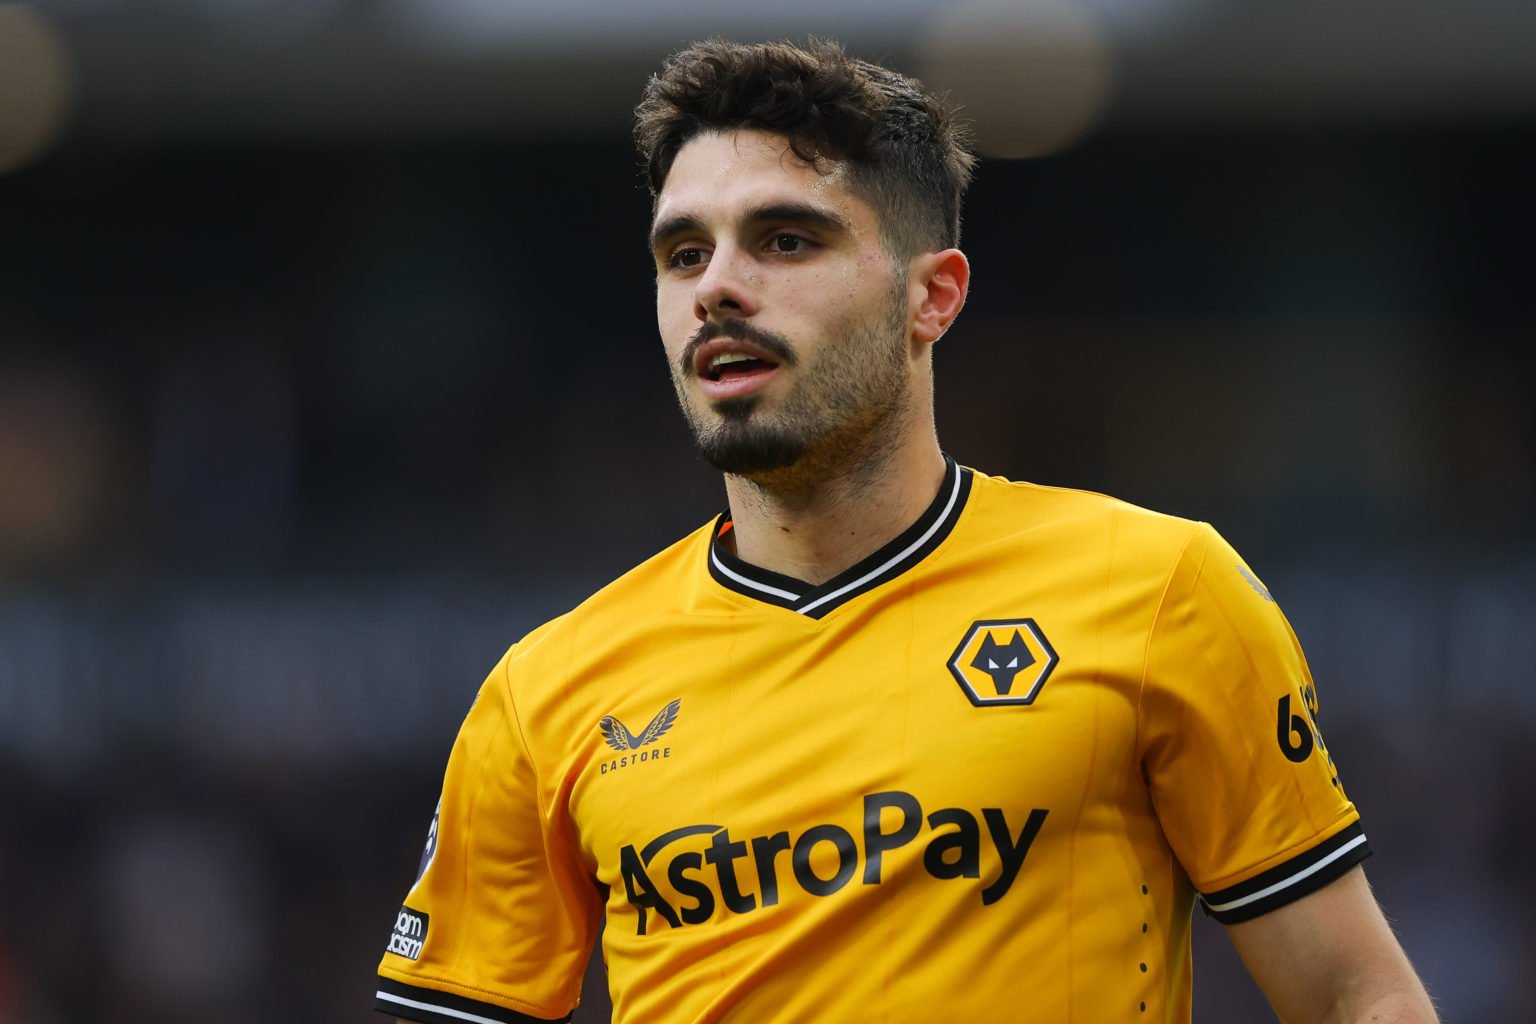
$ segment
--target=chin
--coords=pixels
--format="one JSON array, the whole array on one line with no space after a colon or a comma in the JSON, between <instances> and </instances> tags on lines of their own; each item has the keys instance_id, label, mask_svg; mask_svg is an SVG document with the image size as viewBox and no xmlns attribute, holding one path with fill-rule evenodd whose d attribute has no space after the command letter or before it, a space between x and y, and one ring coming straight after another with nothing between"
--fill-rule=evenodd
<instances>
[{"instance_id":1,"label":"chin","mask_svg":"<svg viewBox=\"0 0 1536 1024\"><path fill-rule=\"evenodd\" d=\"M751 477L790 468L798 463L807 451L806 439L793 433L765 425L747 425L744 420L727 421L709 432L696 435L696 446L701 456L719 471L733 475Z\"/></svg>"},{"instance_id":2,"label":"chin","mask_svg":"<svg viewBox=\"0 0 1536 1024\"><path fill-rule=\"evenodd\" d=\"M759 396L753 395L736 398L723 399L712 403L711 408L720 418L728 423L744 423L761 403Z\"/></svg>"}]
</instances>

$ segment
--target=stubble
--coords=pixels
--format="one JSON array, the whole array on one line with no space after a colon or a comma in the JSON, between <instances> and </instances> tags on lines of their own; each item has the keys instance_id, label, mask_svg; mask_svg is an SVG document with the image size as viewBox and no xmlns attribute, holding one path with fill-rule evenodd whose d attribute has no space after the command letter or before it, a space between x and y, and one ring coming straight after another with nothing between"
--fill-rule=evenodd
<instances>
[{"instance_id":1,"label":"stubble","mask_svg":"<svg viewBox=\"0 0 1536 1024\"><path fill-rule=\"evenodd\" d=\"M835 324L813 362L802 365L792 340L740 320L726 320L700 330L673 369L674 385L700 455L717 470L747 479L767 491L785 494L808 490L834 475L863 475L863 470L884 463L899 440L895 427L910 402L905 314L906 295L904 275L898 275L880 310L872 317ZM697 345L720 335L757 344L785 367L796 367L798 378L778 408L766 407L759 395L725 400L698 409L689 401L685 386Z\"/></svg>"}]
</instances>

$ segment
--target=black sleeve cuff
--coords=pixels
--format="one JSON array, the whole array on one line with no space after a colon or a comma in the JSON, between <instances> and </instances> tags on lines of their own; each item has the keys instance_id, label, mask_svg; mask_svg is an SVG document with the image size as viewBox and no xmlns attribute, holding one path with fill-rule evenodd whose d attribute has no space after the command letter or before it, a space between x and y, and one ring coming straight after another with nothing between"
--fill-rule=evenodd
<instances>
[{"instance_id":1,"label":"black sleeve cuff","mask_svg":"<svg viewBox=\"0 0 1536 1024\"><path fill-rule=\"evenodd\" d=\"M406 984L379 976L374 1009L398 1018L432 1024L564 1024L572 1019L569 1013L559 1018L545 1018L526 1015L497 1005L431 989Z\"/></svg>"},{"instance_id":2,"label":"black sleeve cuff","mask_svg":"<svg viewBox=\"0 0 1536 1024\"><path fill-rule=\"evenodd\" d=\"M1319 889L1338 878L1369 856L1371 852L1360 824L1356 822L1333 836L1285 862L1243 882L1212 893L1201 894L1202 906L1208 914L1223 924L1232 924L1258 917Z\"/></svg>"}]
</instances>

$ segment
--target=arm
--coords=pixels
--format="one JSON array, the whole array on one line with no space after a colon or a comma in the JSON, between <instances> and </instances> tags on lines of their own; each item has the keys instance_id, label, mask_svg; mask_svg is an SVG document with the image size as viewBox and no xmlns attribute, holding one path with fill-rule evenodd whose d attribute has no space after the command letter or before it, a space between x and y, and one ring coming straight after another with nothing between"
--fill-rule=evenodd
<instances>
[{"instance_id":1,"label":"arm","mask_svg":"<svg viewBox=\"0 0 1536 1024\"><path fill-rule=\"evenodd\" d=\"M567 832L550 826L543 813L538 771L510 695L515 647L490 674L461 726L445 771L442 795L416 881L406 893L378 968L375 1008L389 1017L423 1021L475 1021L535 1024L569 1020L602 915L601 897Z\"/></svg>"},{"instance_id":2,"label":"arm","mask_svg":"<svg viewBox=\"0 0 1536 1024\"><path fill-rule=\"evenodd\" d=\"M1163 832L1215 919L1222 922L1259 985L1285 1024L1432 1024L1436 1019L1432 1005L1377 906L1357 863L1371 853L1317 725L1317 694L1299 643L1269 591L1216 532L1201 525L1192 533L1167 582L1149 638L1139 726L1143 766Z\"/></svg>"},{"instance_id":3,"label":"arm","mask_svg":"<svg viewBox=\"0 0 1536 1024\"><path fill-rule=\"evenodd\" d=\"M1357 866L1324 888L1252 920L1227 926L1229 935L1250 972L1284 1023L1294 1024L1434 1024L1439 1020L1427 994L1372 895L1362 869Z\"/></svg>"}]
</instances>

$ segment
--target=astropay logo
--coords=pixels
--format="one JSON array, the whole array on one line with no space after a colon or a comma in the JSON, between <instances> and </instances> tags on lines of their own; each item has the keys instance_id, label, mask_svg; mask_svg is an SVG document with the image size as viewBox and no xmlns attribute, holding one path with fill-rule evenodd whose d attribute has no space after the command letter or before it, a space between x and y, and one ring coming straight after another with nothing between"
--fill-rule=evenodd
<instances>
[{"instance_id":1,"label":"astropay logo","mask_svg":"<svg viewBox=\"0 0 1536 1024\"><path fill-rule=\"evenodd\" d=\"M401 956L413 961L418 959L426 938L429 921L429 915L403 905L398 914L386 952Z\"/></svg>"},{"instance_id":2,"label":"astropay logo","mask_svg":"<svg viewBox=\"0 0 1536 1024\"><path fill-rule=\"evenodd\" d=\"M619 851L620 872L628 902L636 913L635 934L645 936L656 918L675 929L703 923L719 914L750 914L796 897L796 892L815 897L833 897L851 886L881 886L892 876L891 861L902 858L909 865L905 885L924 877L957 883L974 891L982 906L991 906L1007 896L1048 816L1048 808L1034 808L1012 822L1004 808L938 807L927 814L915 794L893 790L863 796L861 828L850 829L834 822L817 823L793 832L788 829L737 838L724 824L690 824L668 829L642 845L626 844Z\"/></svg>"}]
</instances>

